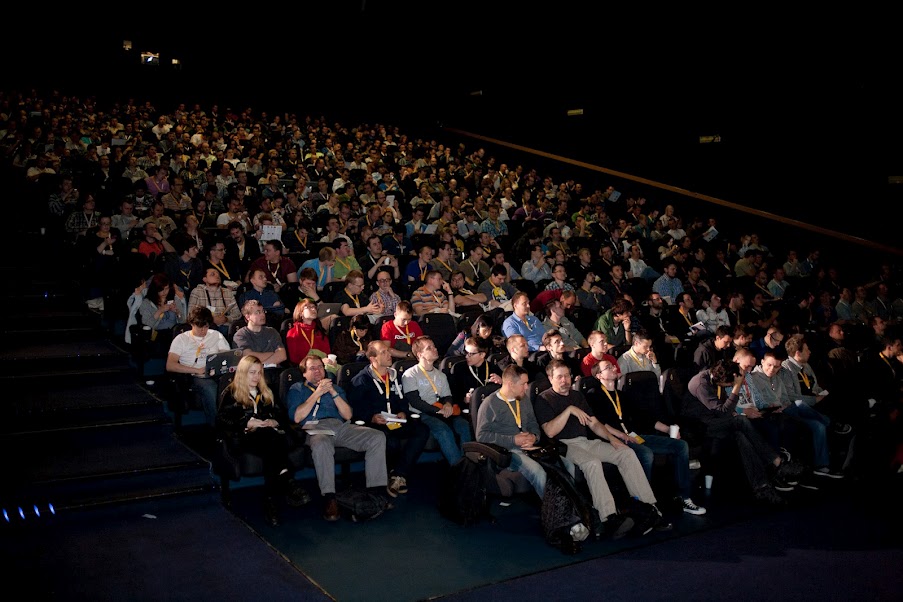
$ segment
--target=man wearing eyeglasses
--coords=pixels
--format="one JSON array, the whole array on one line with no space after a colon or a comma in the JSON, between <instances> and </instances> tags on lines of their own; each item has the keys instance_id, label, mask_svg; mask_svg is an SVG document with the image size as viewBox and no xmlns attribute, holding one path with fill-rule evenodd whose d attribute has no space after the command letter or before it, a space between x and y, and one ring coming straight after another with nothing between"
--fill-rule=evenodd
<instances>
[{"instance_id":1,"label":"man wearing eyeglasses","mask_svg":"<svg viewBox=\"0 0 903 602\"><path fill-rule=\"evenodd\" d=\"M466 404L470 404L470 396L476 388L491 383L501 384L500 371L497 365L486 360L489 353L488 341L475 337L468 337L464 343L464 353L465 361L455 367L453 378L450 379L455 399L463 399Z\"/></svg>"},{"instance_id":2,"label":"man wearing eyeglasses","mask_svg":"<svg viewBox=\"0 0 903 602\"><path fill-rule=\"evenodd\" d=\"M772 353L782 361L788 357L783 345L784 336L779 327L773 325L768 329L763 337L752 341L749 348L755 355L760 363L767 353Z\"/></svg>"}]
</instances>

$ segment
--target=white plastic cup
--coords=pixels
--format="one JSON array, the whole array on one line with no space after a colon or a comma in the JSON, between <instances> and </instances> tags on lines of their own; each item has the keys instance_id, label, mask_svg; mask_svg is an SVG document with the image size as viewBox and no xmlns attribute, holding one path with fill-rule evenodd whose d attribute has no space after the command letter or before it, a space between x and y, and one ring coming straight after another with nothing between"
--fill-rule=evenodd
<instances>
[{"instance_id":1,"label":"white plastic cup","mask_svg":"<svg viewBox=\"0 0 903 602\"><path fill-rule=\"evenodd\" d=\"M337 355L335 354L329 354L328 353L327 358L333 362L336 362L337 360Z\"/></svg>"},{"instance_id":2,"label":"white plastic cup","mask_svg":"<svg viewBox=\"0 0 903 602\"><path fill-rule=\"evenodd\" d=\"M678 438L680 429L679 425L675 424L669 426L669 437L674 439Z\"/></svg>"},{"instance_id":3,"label":"white plastic cup","mask_svg":"<svg viewBox=\"0 0 903 602\"><path fill-rule=\"evenodd\" d=\"M711 489L712 487L713 479L713 475L705 475L705 488L707 489Z\"/></svg>"},{"instance_id":4,"label":"white plastic cup","mask_svg":"<svg viewBox=\"0 0 903 602\"><path fill-rule=\"evenodd\" d=\"M355 424L359 426L364 426L365 424L366 423L362 420L359 420L355 421Z\"/></svg>"},{"instance_id":5,"label":"white plastic cup","mask_svg":"<svg viewBox=\"0 0 903 602\"><path fill-rule=\"evenodd\" d=\"M41 227L40 229L40 233L41 235L45 235L46 233L46 229L45 227Z\"/></svg>"}]
</instances>

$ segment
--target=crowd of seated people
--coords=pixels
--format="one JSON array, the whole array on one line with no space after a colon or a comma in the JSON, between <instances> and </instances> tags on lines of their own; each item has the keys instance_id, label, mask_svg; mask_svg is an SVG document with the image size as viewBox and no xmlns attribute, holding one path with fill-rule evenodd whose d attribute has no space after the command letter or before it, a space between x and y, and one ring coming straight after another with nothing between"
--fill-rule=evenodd
<instances>
[{"instance_id":1,"label":"crowd of seated people","mask_svg":"<svg viewBox=\"0 0 903 602\"><path fill-rule=\"evenodd\" d=\"M713 453L735 454L754 495L770 504L799 483L815 490L820 479L892 471L901 465L899 412L903 366L899 329L903 315L903 286L891 260L850 274L822 261L820 249L780 248L781 243L682 211L681 207L545 174L537 168L510 164L483 149L412 138L393 126L348 126L287 114L274 121L255 111L196 106L169 112L131 102L102 106L98 99L61 96L45 99L23 95L8 99L0 139L9 172L65 252L71 246L87 309L125 321L127 343L135 326L172 373L195 374L207 353L208 332L218 331L226 344L260 360L248 369L276 395L286 425L328 424L343 443L368 452L367 484L395 497L406 492L411 454L389 453L403 463L385 470L386 438L396 430L372 412L373 399L343 388L338 379L343 365L369 366L358 387L382 387L390 414L418 413L449 464L461 457L461 444L480 436L466 407L474 387L491 382L515 393L521 384L573 377L573 397L558 386L556 401L581 397L580 379L601 380L603 393L637 372L650 372L676 400L673 416L637 420L641 436L603 411L590 423L594 403L561 404L564 413L590 429L566 429L633 448L677 423L693 441L722 440ZM335 520L334 481L324 476L335 441L315 440L316 464L326 518ZM278 399L279 372L293 366L305 374L286 399ZM696 514L683 467L674 472L680 507ZM449 383L444 356L464 356L469 378ZM215 423L212 386L196 387L208 423ZM685 448L663 443L653 449L676 462L689 462ZM654 479L647 454L639 454L643 472L630 477ZM403 434L422 445L425 431L406 428ZM510 440L532 446L541 433ZM345 427L362 410L365 426ZM558 434L566 423L537 427ZM259 422L276 428L268 411Z\"/></svg>"}]
</instances>

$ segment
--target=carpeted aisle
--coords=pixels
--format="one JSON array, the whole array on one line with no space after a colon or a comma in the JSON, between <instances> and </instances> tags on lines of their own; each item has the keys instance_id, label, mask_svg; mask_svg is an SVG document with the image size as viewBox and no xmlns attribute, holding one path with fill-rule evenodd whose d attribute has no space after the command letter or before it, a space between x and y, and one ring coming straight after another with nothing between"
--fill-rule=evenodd
<instances>
[{"instance_id":1,"label":"carpeted aisle","mask_svg":"<svg viewBox=\"0 0 903 602\"><path fill-rule=\"evenodd\" d=\"M443 601L466 602L470 601L589 600L604 592L605 599L684 600L899 600L903 587L903 574L899 569L903 560L903 518L898 514L899 484L895 495L887 499L873 493L853 492L718 528L705 530L683 537L585 562L443 597Z\"/></svg>"},{"instance_id":2,"label":"carpeted aisle","mask_svg":"<svg viewBox=\"0 0 903 602\"><path fill-rule=\"evenodd\" d=\"M28 524L0 529L3 544L0 558L7 587L14 587L20 596L36 600L190 600L240 601L254 599L272 601L287 600L330 600L328 596L220 504L217 494L210 494L205 502L198 496L181 497L102 508L51 517L44 512L41 519L29 519Z\"/></svg>"},{"instance_id":3,"label":"carpeted aisle","mask_svg":"<svg viewBox=\"0 0 903 602\"><path fill-rule=\"evenodd\" d=\"M798 538L787 539L786 546L804 540L809 528L816 535L832 517L832 512L846 512L850 501L844 497L834 504L828 497L796 495L789 511L773 511L749 504L699 498L711 508L707 516L676 515L674 531L616 541L586 542L581 553L570 557L545 544L541 536L537 508L524 500L516 500L508 507L494 506L495 524L481 523L464 529L440 517L436 508L434 464L420 463L409 481L411 492L397 500L397 508L368 523L356 524L344 519L334 524L323 522L318 504L283 512L283 525L275 530L264 523L260 507L260 491L252 486L234 491L235 512L335 598L342 601L419 600L447 597L470 599L559 599L558 588L563 581L574 588L572 599L586 599L607 587L604 580L584 589L576 576L586 571L611 577L611 563L627 556L647 559L658 580L674 567L677 579L697 580L692 572L683 577L687 565L674 566L674 559L698 558L701 564L709 559L708 549L724 562L739 563L748 554L754 557L766 548L757 536L771 537L772 527L760 528L770 520L799 526ZM637 571L627 562L618 569L627 572L636 592L650 586L648 571ZM863 548L881 530L857 530ZM794 508L818 508L818 512L795 513ZM825 545L824 536L819 536L813 546ZM519 594L507 598L510 588L518 588ZM315 491L315 482L305 481L310 491ZM776 541L773 549L780 551L782 542Z\"/></svg>"}]
</instances>

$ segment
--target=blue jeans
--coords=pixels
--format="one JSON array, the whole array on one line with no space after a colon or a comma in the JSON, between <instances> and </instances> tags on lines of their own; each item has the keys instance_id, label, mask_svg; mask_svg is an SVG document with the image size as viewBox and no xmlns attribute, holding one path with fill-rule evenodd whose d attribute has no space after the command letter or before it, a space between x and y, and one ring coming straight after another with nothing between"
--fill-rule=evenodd
<instances>
[{"instance_id":1,"label":"blue jeans","mask_svg":"<svg viewBox=\"0 0 903 602\"><path fill-rule=\"evenodd\" d=\"M547 477L546 471L541 464L529 457L525 452L520 449L513 449L509 469L521 473L528 481L534 489L540 498L543 498ZM565 467L573 478L575 475L575 463L563 456L562 455L561 459Z\"/></svg>"},{"instance_id":2,"label":"blue jeans","mask_svg":"<svg viewBox=\"0 0 903 602\"><path fill-rule=\"evenodd\" d=\"M447 420L433 415L420 414L422 422L427 425L438 444L443 455L451 466L463 457L462 444L473 440L470 424L467 419L457 416L451 417ZM456 435L460 442L456 441Z\"/></svg>"},{"instance_id":3,"label":"blue jeans","mask_svg":"<svg viewBox=\"0 0 903 602\"><path fill-rule=\"evenodd\" d=\"M786 415L796 418L808 427L812 435L813 445L813 463L815 468L827 467L830 463L830 459L827 441L827 432L826 428L830 423L830 419L826 416L815 410L803 402L801 405L792 404L781 411Z\"/></svg>"},{"instance_id":4,"label":"blue jeans","mask_svg":"<svg viewBox=\"0 0 903 602\"><path fill-rule=\"evenodd\" d=\"M218 378L192 378L191 387L194 392L196 400L203 410L207 424L214 427L217 411Z\"/></svg>"},{"instance_id":5,"label":"blue jeans","mask_svg":"<svg viewBox=\"0 0 903 602\"><path fill-rule=\"evenodd\" d=\"M670 460L673 465L675 482L679 490L681 497L685 499L691 497L691 490L689 463L689 451L688 444L680 439L675 439L662 435L642 433L641 437L646 441L642 444L628 443L629 448L633 449L644 470L647 479L651 484L653 463L655 454L671 456Z\"/></svg>"}]
</instances>

